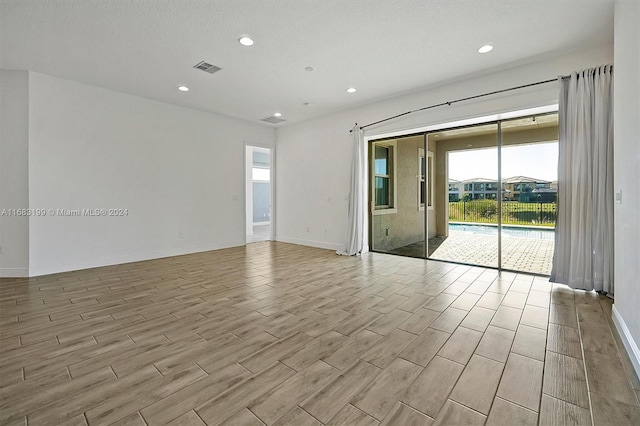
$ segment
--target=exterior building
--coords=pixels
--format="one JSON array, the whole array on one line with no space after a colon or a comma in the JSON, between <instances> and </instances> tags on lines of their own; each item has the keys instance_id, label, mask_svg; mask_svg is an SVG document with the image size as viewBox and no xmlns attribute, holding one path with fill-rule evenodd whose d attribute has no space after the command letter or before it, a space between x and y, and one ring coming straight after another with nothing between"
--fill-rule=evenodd
<instances>
[{"instance_id":1,"label":"exterior building","mask_svg":"<svg viewBox=\"0 0 640 426\"><path fill-rule=\"evenodd\" d=\"M471 179L462 181L460 185L461 189L460 195L460 199L467 200L497 199L498 189L498 183L496 180L480 178Z\"/></svg>"},{"instance_id":2,"label":"exterior building","mask_svg":"<svg viewBox=\"0 0 640 426\"><path fill-rule=\"evenodd\" d=\"M448 188L449 201L452 202L456 202L460 200L460 186L461 182L457 180L453 179L449 179Z\"/></svg>"},{"instance_id":3,"label":"exterior building","mask_svg":"<svg viewBox=\"0 0 640 426\"><path fill-rule=\"evenodd\" d=\"M552 182L524 176L515 176L503 180L504 201L534 202L555 202L557 198L557 183L552 188Z\"/></svg>"},{"instance_id":4,"label":"exterior building","mask_svg":"<svg viewBox=\"0 0 640 426\"><path fill-rule=\"evenodd\" d=\"M515 176L503 180L502 186L503 198L504 201L532 202L555 202L557 198L557 181L552 182L524 176ZM454 179L449 179L449 202L464 201L488 199L497 199L498 189L498 181L484 178L475 178L462 181Z\"/></svg>"}]
</instances>

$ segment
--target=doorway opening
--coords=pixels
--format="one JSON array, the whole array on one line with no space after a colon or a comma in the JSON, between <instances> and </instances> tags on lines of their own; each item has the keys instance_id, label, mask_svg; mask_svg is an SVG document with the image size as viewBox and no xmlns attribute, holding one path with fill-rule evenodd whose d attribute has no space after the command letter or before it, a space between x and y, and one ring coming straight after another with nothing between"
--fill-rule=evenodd
<instances>
[{"instance_id":1,"label":"doorway opening","mask_svg":"<svg viewBox=\"0 0 640 426\"><path fill-rule=\"evenodd\" d=\"M272 178L271 174L272 164L272 153L270 148L267 148L247 145L245 154L246 170L245 178L246 184L246 242L249 243L272 240Z\"/></svg>"},{"instance_id":2,"label":"doorway opening","mask_svg":"<svg viewBox=\"0 0 640 426\"><path fill-rule=\"evenodd\" d=\"M369 246L374 251L545 275L550 275L554 246L554 233L557 210L557 160L558 119L557 112L461 127L451 128L387 139L372 140L369 144L370 171L369 184L370 213Z\"/></svg>"}]
</instances>

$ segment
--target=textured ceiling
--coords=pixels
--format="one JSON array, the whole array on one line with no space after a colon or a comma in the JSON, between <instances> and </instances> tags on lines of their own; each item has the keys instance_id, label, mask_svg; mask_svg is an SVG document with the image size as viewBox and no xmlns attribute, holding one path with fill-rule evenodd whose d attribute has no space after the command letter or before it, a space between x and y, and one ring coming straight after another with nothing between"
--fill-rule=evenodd
<instances>
[{"instance_id":1,"label":"textured ceiling","mask_svg":"<svg viewBox=\"0 0 640 426\"><path fill-rule=\"evenodd\" d=\"M613 38L613 0L164 0L0 0L0 67L11 69L25 69L157 100L259 122L279 110L287 121L279 126L391 97L463 76L468 76L538 57L611 42ZM192 68L202 59L223 69L212 75ZM245 33L256 39L253 47L243 47L236 40ZM477 48L489 42L495 45L493 53L478 55ZM180 83L192 89L186 94L175 90ZM351 85L359 90L354 94L345 93ZM304 70L307 66L315 68L311 73Z\"/></svg>"}]
</instances>

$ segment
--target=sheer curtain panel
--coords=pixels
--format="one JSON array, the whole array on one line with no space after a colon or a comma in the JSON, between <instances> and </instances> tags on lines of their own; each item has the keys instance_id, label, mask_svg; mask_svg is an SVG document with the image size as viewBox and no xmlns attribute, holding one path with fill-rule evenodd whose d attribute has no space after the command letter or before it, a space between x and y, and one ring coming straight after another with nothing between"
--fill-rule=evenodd
<instances>
[{"instance_id":1,"label":"sheer curtain panel","mask_svg":"<svg viewBox=\"0 0 640 426\"><path fill-rule=\"evenodd\" d=\"M343 250L338 250L336 254L345 255L358 255L362 253L364 244L364 228L366 209L366 195L365 186L366 180L364 135L362 129L356 125L351 131L353 155L352 159L351 180L349 196L348 226L347 243Z\"/></svg>"},{"instance_id":2,"label":"sheer curtain panel","mask_svg":"<svg viewBox=\"0 0 640 426\"><path fill-rule=\"evenodd\" d=\"M559 120L558 203L558 213L555 237L555 248L551 281L566 284L573 288L602 291L614 295L613 260L613 206L614 200L613 177L613 72L611 64L591 69L572 73L569 78L560 78Z\"/></svg>"}]
</instances>

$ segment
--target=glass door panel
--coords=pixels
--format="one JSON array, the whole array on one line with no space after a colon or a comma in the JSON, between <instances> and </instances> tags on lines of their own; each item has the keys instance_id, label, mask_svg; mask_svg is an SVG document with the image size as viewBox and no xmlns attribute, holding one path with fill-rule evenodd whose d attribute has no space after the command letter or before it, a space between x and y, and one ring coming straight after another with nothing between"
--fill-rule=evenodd
<instances>
[{"instance_id":1,"label":"glass door panel","mask_svg":"<svg viewBox=\"0 0 640 426\"><path fill-rule=\"evenodd\" d=\"M550 274L554 247L554 235L557 207L558 128L558 115L554 113L545 115L504 121L501 123L502 133L501 173L502 179L502 216L501 241L502 267L506 269L548 275Z\"/></svg>"},{"instance_id":2,"label":"glass door panel","mask_svg":"<svg viewBox=\"0 0 640 426\"><path fill-rule=\"evenodd\" d=\"M424 135L417 135L388 140L370 141L369 152L370 189L369 193L370 221L370 248L375 251L413 257L425 257L425 201L428 202L430 196L425 189L428 161L424 155Z\"/></svg>"},{"instance_id":3,"label":"glass door panel","mask_svg":"<svg viewBox=\"0 0 640 426\"><path fill-rule=\"evenodd\" d=\"M494 124L473 126L436 132L427 135L429 150L434 152L434 195L433 208L428 219L429 258L498 268L498 192L498 125Z\"/></svg>"}]
</instances>

